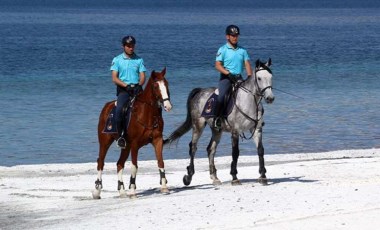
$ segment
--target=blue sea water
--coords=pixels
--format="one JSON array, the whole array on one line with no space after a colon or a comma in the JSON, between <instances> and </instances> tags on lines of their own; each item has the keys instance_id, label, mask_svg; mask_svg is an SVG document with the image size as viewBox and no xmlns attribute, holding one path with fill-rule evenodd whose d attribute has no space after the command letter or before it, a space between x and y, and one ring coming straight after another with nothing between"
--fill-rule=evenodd
<instances>
[{"instance_id":1,"label":"blue sea water","mask_svg":"<svg viewBox=\"0 0 380 230\"><path fill-rule=\"evenodd\" d=\"M165 126L164 135L168 134L182 123L186 115L185 105L188 93L195 87L217 86L218 74L214 68L215 54L219 46L225 43L224 30L227 24L238 24L241 30L240 44L247 48L252 60L272 58L276 99L273 105L265 105L264 146L267 154L275 154L370 148L380 148L380 3L376 1L250 1L238 0L232 5L214 0L210 1L166 1L143 0L132 2L117 0L72 1L54 0L49 1L1 0L0 8L0 166L9 166L23 164L96 162L98 156L97 127L99 113L104 103L115 98L115 88L111 80L109 68L113 57L121 53L120 40L124 35L131 34L137 38L137 53L144 58L148 73L166 67L174 109L169 113L164 113ZM190 131L174 146L164 149L164 159L188 158L188 145L191 135ZM217 151L218 156L230 155L230 137L226 132ZM256 155L255 147L251 140L241 142L241 155ZM206 131L199 145L197 157L205 157L210 132ZM141 150L138 160L150 160L155 158L152 148L148 146ZM106 161L116 161L120 155L116 146L111 146Z\"/></svg>"}]
</instances>

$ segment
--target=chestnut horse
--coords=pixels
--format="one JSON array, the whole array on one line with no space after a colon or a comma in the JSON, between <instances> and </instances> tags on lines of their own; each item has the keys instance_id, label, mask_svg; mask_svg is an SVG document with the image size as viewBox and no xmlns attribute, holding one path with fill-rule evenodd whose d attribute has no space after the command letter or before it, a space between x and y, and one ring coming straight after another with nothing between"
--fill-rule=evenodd
<instances>
[{"instance_id":1,"label":"chestnut horse","mask_svg":"<svg viewBox=\"0 0 380 230\"><path fill-rule=\"evenodd\" d=\"M117 162L118 188L121 197L125 197L126 194L122 176L125 163L131 151L131 175L128 196L132 197L136 197L136 186L135 182L138 166L137 164L138 152L141 147L150 143L154 146L160 176L161 192L168 193L167 182L165 175L164 164L162 153L163 149L163 132L164 124L162 116L162 106L165 111L170 111L172 107L169 96L170 95L167 80L165 79L166 67L160 72L153 71L143 92L135 98L131 112L129 125L126 131L127 135L127 145L125 149L121 149L119 160ZM115 101L111 101L106 103L100 114L98 125L99 157L97 161L97 166L98 174L93 195L93 199L100 199L100 195L102 187L102 173L104 166L104 161L108 150L112 143L118 138L117 133L108 134L103 132L107 122L108 115L115 106Z\"/></svg>"}]
</instances>

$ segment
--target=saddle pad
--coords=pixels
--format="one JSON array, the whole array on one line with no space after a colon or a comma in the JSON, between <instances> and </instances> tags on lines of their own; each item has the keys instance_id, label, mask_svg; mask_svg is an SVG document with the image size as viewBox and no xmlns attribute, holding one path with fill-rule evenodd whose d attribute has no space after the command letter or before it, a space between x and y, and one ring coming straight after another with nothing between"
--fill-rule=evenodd
<instances>
[{"instance_id":1,"label":"saddle pad","mask_svg":"<svg viewBox=\"0 0 380 230\"><path fill-rule=\"evenodd\" d=\"M207 101L202 112L201 116L204 117L208 118L216 116L214 115L215 111L216 103L218 95L217 96L214 92Z\"/></svg>"},{"instance_id":2,"label":"saddle pad","mask_svg":"<svg viewBox=\"0 0 380 230\"><path fill-rule=\"evenodd\" d=\"M107 118L106 125L103 131L103 133L112 134L117 133L116 114L115 116L116 110L116 105L110 112Z\"/></svg>"},{"instance_id":3,"label":"saddle pad","mask_svg":"<svg viewBox=\"0 0 380 230\"><path fill-rule=\"evenodd\" d=\"M209 97L209 98L206 103L202 111L201 117L210 118L215 117L215 109L217 101L218 95L214 93ZM227 108L225 108L223 112L223 116L226 117L232 112L233 104L233 100L230 96L230 100L228 101Z\"/></svg>"}]
</instances>

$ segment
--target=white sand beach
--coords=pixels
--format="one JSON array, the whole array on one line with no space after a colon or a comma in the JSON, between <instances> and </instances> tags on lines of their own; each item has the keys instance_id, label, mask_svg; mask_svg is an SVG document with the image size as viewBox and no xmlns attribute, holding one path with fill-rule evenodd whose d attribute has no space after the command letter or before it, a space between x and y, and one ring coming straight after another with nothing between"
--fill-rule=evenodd
<instances>
[{"instance_id":1,"label":"white sand beach","mask_svg":"<svg viewBox=\"0 0 380 230\"><path fill-rule=\"evenodd\" d=\"M188 160L165 160L166 172L170 193L166 195L159 193L159 174L155 161L140 161L137 179L137 199L119 198L117 188L117 179L115 162L106 163L103 179L103 191L100 200L94 200L91 195L97 175L96 163L71 164L24 165L9 167L0 167L0 229L152 229L356 229L380 229L380 149L368 149L313 153L277 155L265 155L269 185L263 186L257 183L258 173L258 156L243 156L239 159L238 170L242 186L232 186L229 173L230 157L222 157L216 158L219 179L224 183L217 187L212 185L209 176L207 158L195 159L195 173L191 186L185 187L182 182L182 178L186 171ZM130 169L128 163L124 175L124 181L128 187Z\"/></svg>"}]
</instances>

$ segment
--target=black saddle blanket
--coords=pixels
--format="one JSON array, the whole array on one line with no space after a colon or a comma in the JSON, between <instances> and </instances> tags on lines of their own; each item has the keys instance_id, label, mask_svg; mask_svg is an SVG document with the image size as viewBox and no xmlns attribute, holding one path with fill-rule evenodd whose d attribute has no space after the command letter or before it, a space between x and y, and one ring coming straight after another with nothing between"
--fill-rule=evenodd
<instances>
[{"instance_id":1,"label":"black saddle blanket","mask_svg":"<svg viewBox=\"0 0 380 230\"><path fill-rule=\"evenodd\" d=\"M218 95L214 93L213 93L207 101L202 112L201 116L206 118L210 118L215 117L215 109L217 101ZM225 118L232 112L233 104L234 99L231 97L229 97L229 99L227 103L226 102L227 106L223 106L224 108L222 113L224 118Z\"/></svg>"},{"instance_id":2,"label":"black saddle blanket","mask_svg":"<svg viewBox=\"0 0 380 230\"><path fill-rule=\"evenodd\" d=\"M105 133L112 134L117 133L116 115L116 105L110 112L107 118L106 125L103 131L103 133Z\"/></svg>"}]
</instances>

